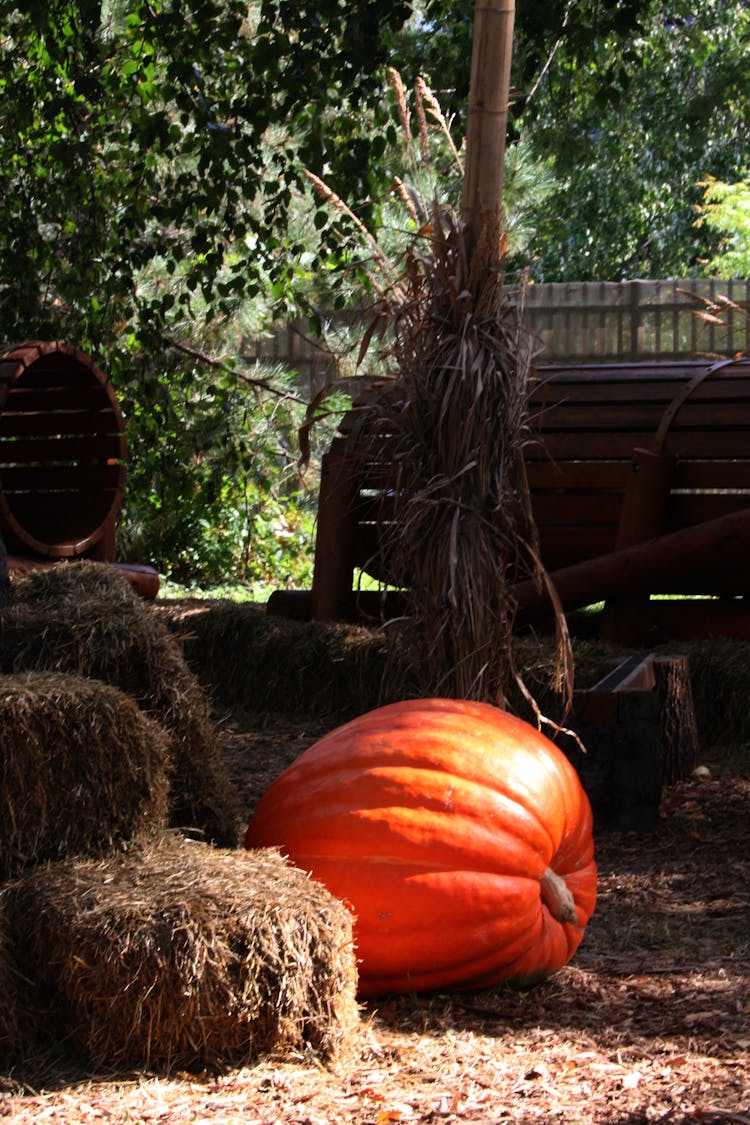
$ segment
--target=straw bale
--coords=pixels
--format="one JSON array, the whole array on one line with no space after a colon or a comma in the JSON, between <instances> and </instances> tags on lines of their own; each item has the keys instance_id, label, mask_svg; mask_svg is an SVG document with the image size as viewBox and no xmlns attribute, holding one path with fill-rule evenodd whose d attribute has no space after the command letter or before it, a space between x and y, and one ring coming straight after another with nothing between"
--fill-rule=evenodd
<instances>
[{"instance_id":1,"label":"straw bale","mask_svg":"<svg viewBox=\"0 0 750 1125\"><path fill-rule=\"evenodd\" d=\"M164 606L160 611L172 630L181 638L186 658L212 696L226 705L239 704L250 709L335 716L339 721L385 702L382 694L386 644L383 632L358 626L293 621L270 615L257 605L226 602L204 602L190 606Z\"/></svg>"},{"instance_id":2,"label":"straw bale","mask_svg":"<svg viewBox=\"0 0 750 1125\"><path fill-rule=\"evenodd\" d=\"M17 676L0 676L0 755L3 783L0 793L0 878L12 878L29 866L75 855L101 855L113 848L122 847L164 826L167 806L168 758L167 740L158 725L146 717L130 697L108 685L71 674L31 673Z\"/></svg>"},{"instance_id":3,"label":"straw bale","mask_svg":"<svg viewBox=\"0 0 750 1125\"><path fill-rule=\"evenodd\" d=\"M0 1061L14 1057L19 1050L20 1040L18 1017L16 979L12 964L10 945L5 931L4 898L2 890L0 890Z\"/></svg>"},{"instance_id":4,"label":"straw bale","mask_svg":"<svg viewBox=\"0 0 750 1125\"><path fill-rule=\"evenodd\" d=\"M699 733L705 745L714 745L726 742L747 742L750 738L750 710L747 705L747 686L750 679L750 643L744 640L724 638L700 638L702 639L661 646L661 651L668 653L681 652L688 657L691 676L691 687Z\"/></svg>"},{"instance_id":5,"label":"straw bale","mask_svg":"<svg viewBox=\"0 0 750 1125\"><path fill-rule=\"evenodd\" d=\"M310 1050L327 1060L344 1055L354 1042L359 1017L355 996L357 979L350 914L340 902L273 851L220 850L193 840L168 836L143 853L96 862L69 861L38 870L18 881L9 891L9 931L19 946L21 971L36 987L30 1009L46 1000L47 1007L38 1032L52 1035L99 1070L129 1067L162 1070L241 1064L268 1053L287 1054Z\"/></svg>"},{"instance_id":6,"label":"straw bale","mask_svg":"<svg viewBox=\"0 0 750 1125\"><path fill-rule=\"evenodd\" d=\"M199 830L209 840L220 845L235 846L240 827L229 780L220 757L208 699L184 659L181 647L152 606L140 599L122 575L101 563L81 561L27 574L15 583L13 603L0 612L0 670L9 673L42 669L69 672L110 683L130 695L165 728L169 736L172 765L170 796L170 823L176 827Z\"/></svg>"},{"instance_id":7,"label":"straw bale","mask_svg":"<svg viewBox=\"0 0 750 1125\"><path fill-rule=\"evenodd\" d=\"M0 537L0 608L10 602L12 598L12 588L9 573L6 548L1 534Z\"/></svg>"}]
</instances>

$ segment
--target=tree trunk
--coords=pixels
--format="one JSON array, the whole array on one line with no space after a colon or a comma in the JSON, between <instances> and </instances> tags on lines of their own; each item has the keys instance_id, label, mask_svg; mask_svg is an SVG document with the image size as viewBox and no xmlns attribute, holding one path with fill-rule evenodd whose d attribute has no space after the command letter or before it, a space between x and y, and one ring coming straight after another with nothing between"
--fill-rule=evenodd
<instances>
[{"instance_id":1,"label":"tree trunk","mask_svg":"<svg viewBox=\"0 0 750 1125\"><path fill-rule=\"evenodd\" d=\"M492 241L497 258L488 265L498 265L501 255L500 233L502 216L503 175L512 53L515 0L477 0L474 22L472 62L468 114L462 208L462 216L467 228L467 244L472 251L484 226L499 236Z\"/></svg>"}]
</instances>

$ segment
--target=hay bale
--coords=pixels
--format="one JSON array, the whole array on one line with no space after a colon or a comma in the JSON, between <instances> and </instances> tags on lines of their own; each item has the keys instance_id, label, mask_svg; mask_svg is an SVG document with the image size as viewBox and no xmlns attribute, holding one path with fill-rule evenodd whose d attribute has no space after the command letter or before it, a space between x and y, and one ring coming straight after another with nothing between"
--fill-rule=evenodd
<instances>
[{"instance_id":1,"label":"hay bale","mask_svg":"<svg viewBox=\"0 0 750 1125\"><path fill-rule=\"evenodd\" d=\"M159 610L173 632L180 637L186 659L214 698L227 705L238 704L249 709L334 717L338 722L384 703L383 686L387 647L384 632L358 626L294 621L270 615L254 604L203 601L190 605L164 606Z\"/></svg>"},{"instance_id":2,"label":"hay bale","mask_svg":"<svg viewBox=\"0 0 750 1125\"><path fill-rule=\"evenodd\" d=\"M157 610L180 640L186 659L213 697L227 705L238 704L249 709L299 713L343 721L381 704L416 695L417 691L410 669L407 644L403 646L399 675L388 677L389 645L399 630L408 638L409 624L392 622L386 630L355 625L297 621L269 615L258 605L197 600L191 603L162 604ZM562 696L554 690L557 658L554 638L536 637L518 637L514 646L514 662L535 697L540 697L553 715L562 710ZM588 686L603 675L618 652L609 646L575 641L576 686ZM515 709L533 721L534 715L520 692L510 696Z\"/></svg>"},{"instance_id":3,"label":"hay bale","mask_svg":"<svg viewBox=\"0 0 750 1125\"><path fill-rule=\"evenodd\" d=\"M162 828L166 818L168 781L168 746L161 729L144 715L133 699L109 685L72 675L52 673L31 673L20 676L0 676L0 755L3 783L0 793L0 879L12 878L29 866L75 855L102 855Z\"/></svg>"},{"instance_id":4,"label":"hay bale","mask_svg":"<svg viewBox=\"0 0 750 1125\"><path fill-rule=\"evenodd\" d=\"M750 740L750 711L747 706L747 693L750 682L750 641L726 638L703 638L660 647L662 652L680 652L688 657L691 675L692 693L701 742L706 746L715 746L724 743L742 743Z\"/></svg>"},{"instance_id":5,"label":"hay bale","mask_svg":"<svg viewBox=\"0 0 750 1125\"><path fill-rule=\"evenodd\" d=\"M18 944L21 972L36 985L28 1009L48 1004L39 1029L64 1041L97 1069L128 1067L160 1069L189 1068L244 1063L268 1052L298 1051L309 1047L326 1059L342 1054L353 1040L358 1018L351 917L341 903L272 851L247 852L216 849L195 841L169 838L142 854L96 862L66 862L36 871L14 885L8 894L9 931Z\"/></svg>"},{"instance_id":6,"label":"hay bale","mask_svg":"<svg viewBox=\"0 0 750 1125\"><path fill-rule=\"evenodd\" d=\"M16 975L13 968L11 951L5 928L4 895L0 889L0 1063L16 1057L20 1049L20 1032L18 1014L18 999L16 983Z\"/></svg>"},{"instance_id":7,"label":"hay bale","mask_svg":"<svg viewBox=\"0 0 750 1125\"><path fill-rule=\"evenodd\" d=\"M219 754L216 733L206 695L185 662L180 646L152 606L139 598L125 578L113 569L95 562L81 561L27 574L15 582L13 603L0 612L0 671L8 674L41 669L67 672L106 682L129 694L166 729L170 739L172 776L169 800L171 826L200 830L210 842L233 847L238 841L240 825L230 783Z\"/></svg>"},{"instance_id":8,"label":"hay bale","mask_svg":"<svg viewBox=\"0 0 750 1125\"><path fill-rule=\"evenodd\" d=\"M9 604L12 598L12 589L9 572L6 547L1 534L0 537L0 608L5 605Z\"/></svg>"}]
</instances>

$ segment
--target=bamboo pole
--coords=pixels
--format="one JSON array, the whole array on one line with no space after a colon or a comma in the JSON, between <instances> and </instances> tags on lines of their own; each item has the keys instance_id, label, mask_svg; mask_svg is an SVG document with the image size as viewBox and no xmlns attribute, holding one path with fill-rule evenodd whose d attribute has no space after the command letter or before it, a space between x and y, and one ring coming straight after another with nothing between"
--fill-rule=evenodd
<instances>
[{"instance_id":1,"label":"bamboo pole","mask_svg":"<svg viewBox=\"0 0 750 1125\"><path fill-rule=\"evenodd\" d=\"M485 224L500 232L502 212L503 173L511 70L515 0L477 0L475 11L462 206L462 216L467 228L468 245L471 250L476 242L479 232ZM499 260L500 246L497 239L497 254Z\"/></svg>"}]
</instances>

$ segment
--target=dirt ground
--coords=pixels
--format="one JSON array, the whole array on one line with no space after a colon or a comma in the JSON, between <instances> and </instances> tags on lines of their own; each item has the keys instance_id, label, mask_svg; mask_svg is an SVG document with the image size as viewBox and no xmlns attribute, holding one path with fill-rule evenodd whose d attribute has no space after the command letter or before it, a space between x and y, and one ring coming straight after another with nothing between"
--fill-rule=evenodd
<instances>
[{"instance_id":1,"label":"dirt ground","mask_svg":"<svg viewBox=\"0 0 750 1125\"><path fill-rule=\"evenodd\" d=\"M617 1125L642 1122L750 1122L750 746L703 746L703 774L664 791L659 826L646 833L620 832L598 836L599 902L575 961L547 982L526 993L511 990L387 998L364 1005L362 1033L352 1056L324 1069L313 1057L274 1059L217 1075L73 1075L53 1070L32 1090L16 1076L0 1079L0 1118L20 1122L208 1122L297 1125L482 1122L556 1122ZM319 719L225 708L218 717L222 750L236 790L238 809L245 820L270 780L332 724Z\"/></svg>"}]
</instances>

